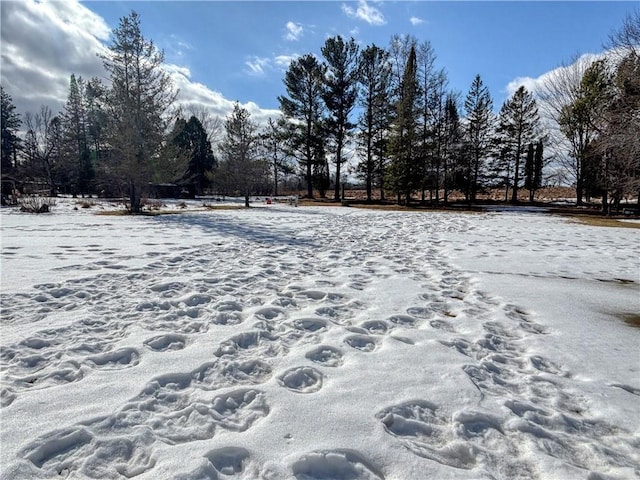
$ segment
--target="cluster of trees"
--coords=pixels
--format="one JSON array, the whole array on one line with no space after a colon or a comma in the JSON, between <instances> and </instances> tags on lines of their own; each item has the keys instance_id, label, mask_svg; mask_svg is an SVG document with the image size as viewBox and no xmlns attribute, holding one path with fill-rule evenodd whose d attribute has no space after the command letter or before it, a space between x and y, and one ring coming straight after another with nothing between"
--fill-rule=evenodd
<instances>
[{"instance_id":1,"label":"cluster of trees","mask_svg":"<svg viewBox=\"0 0 640 480\"><path fill-rule=\"evenodd\" d=\"M470 203L486 188L504 187L505 200L517 202L519 189L527 189L531 202L544 181L545 146L568 142L571 153L568 166L575 176L579 203L593 196L603 196L605 206L631 191L639 192L639 151L640 71L638 15L628 18L612 44L621 57L562 69L542 94L545 115L551 113L560 129L556 138L542 127L537 99L522 86L506 101L496 115L489 90L477 74L465 96L449 89L445 70L436 68L436 56L429 41L420 42L413 36L393 36L387 49L374 44L360 48L353 38L330 37L321 48L322 58L307 53L291 62L284 78L286 94L278 98L282 115L261 127L252 120L248 111L236 104L223 124L200 110L188 118L175 108L177 92L163 66L163 54L141 34L139 16L134 12L121 19L103 63L111 78L108 88L95 78L88 81L71 76L68 99L63 112L54 116L47 107L20 120L8 95L2 90L2 171L33 179L43 179L52 193L63 191L79 195L100 191L128 196L130 211L139 212L142 198L151 184L173 183L193 197L211 188L222 194L244 195L247 205L250 193L278 193L279 179L296 174L304 181L308 198L317 191L324 197L332 185L334 200L339 200L346 173L356 174L366 187L367 199L372 200L374 189L395 195L398 203L425 202L448 202L452 190L461 191ZM23 139L17 134L22 124L27 128Z\"/></svg>"},{"instance_id":2,"label":"cluster of trees","mask_svg":"<svg viewBox=\"0 0 640 480\"><path fill-rule=\"evenodd\" d=\"M620 209L620 203L625 194L640 197L640 13L634 15L627 17L621 29L611 36L607 45L611 53L608 57L590 61L575 61L570 65L556 71L546 84L541 94L549 114L558 123L560 136L556 141L568 143L569 156L564 157L566 167L575 181L578 205L595 197L601 197L604 212Z\"/></svg>"},{"instance_id":3,"label":"cluster of trees","mask_svg":"<svg viewBox=\"0 0 640 480\"><path fill-rule=\"evenodd\" d=\"M373 188L380 188L380 196L384 199L385 191L394 193L399 203L409 203L418 195L421 202L433 202L448 201L450 192L455 189L463 191L468 201L475 201L478 192L487 187L503 186L516 202L518 189L524 186L533 192L542 185L543 135L535 99L522 87L503 106L499 115L494 115L492 97L479 75L474 79L461 107L459 93L448 90L446 72L435 67L435 54L429 41L419 43L415 37L395 35L387 49L372 44L360 50L354 39L345 40L339 36L327 39L321 50L323 59L307 54L291 62L284 79L287 95L278 98L286 121L285 150L295 158L304 173L308 196L312 196L315 187L322 195L333 179L335 198L339 200L342 167L352 154L357 159L355 172L366 186L367 199L371 201ZM335 168L333 178L329 174L329 157ZM538 155L528 155L535 147ZM353 118L356 106L360 116Z\"/></svg>"},{"instance_id":4,"label":"cluster of trees","mask_svg":"<svg viewBox=\"0 0 640 480\"><path fill-rule=\"evenodd\" d=\"M177 91L163 66L164 54L141 34L139 16L134 12L122 19L113 33L113 42L108 53L101 58L110 78L110 86L106 86L97 78L86 81L71 74L68 98L63 111L56 115L44 105L38 113L27 113L23 120L16 113L11 97L2 89L2 165L3 180L9 177L36 184L50 195L65 193L82 196L98 192L108 195L127 197L130 212L140 212L144 198L153 188L176 187L185 195L200 195L213 184L222 193L248 195L255 188L265 188L268 164L263 153L263 133L258 132L247 111L236 105L224 125L226 135L219 144L220 160L213 155L212 138L220 132L222 125L202 110L194 112L188 120L176 106ZM27 132L21 137L18 133L23 125Z\"/></svg>"}]
</instances>

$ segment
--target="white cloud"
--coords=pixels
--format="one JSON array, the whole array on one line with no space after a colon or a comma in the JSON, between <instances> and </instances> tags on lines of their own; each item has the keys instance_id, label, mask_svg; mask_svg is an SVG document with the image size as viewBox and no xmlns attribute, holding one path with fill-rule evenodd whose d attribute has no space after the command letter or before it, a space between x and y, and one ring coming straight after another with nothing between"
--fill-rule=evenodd
<instances>
[{"instance_id":1,"label":"white cloud","mask_svg":"<svg viewBox=\"0 0 640 480\"><path fill-rule=\"evenodd\" d=\"M296 41L300 39L304 33L304 29L302 25L290 21L285 25L286 31L284 38L290 41Z\"/></svg>"},{"instance_id":2,"label":"white cloud","mask_svg":"<svg viewBox=\"0 0 640 480\"><path fill-rule=\"evenodd\" d=\"M224 97L220 92L214 91L202 83L196 82L190 79L190 73L189 69L175 65L167 65L167 69L170 73L175 85L180 91L178 102L182 106L188 111L189 107L203 107L214 116L224 118L232 112L235 102ZM279 110L275 110L263 109L253 102L248 102L244 104L239 105L246 109L251 113L253 120L260 124L266 123L269 117L276 117L280 114Z\"/></svg>"},{"instance_id":3,"label":"white cloud","mask_svg":"<svg viewBox=\"0 0 640 480\"><path fill-rule=\"evenodd\" d=\"M110 29L102 19L76 1L58 2L37 2L31 0L24 2L3 2L0 21L2 25L0 36L2 65L1 82L6 91L11 95L19 113L39 111L41 105L47 105L55 112L59 111L67 100L70 74L87 79L93 76L106 77L102 61L96 54L106 52L102 42L109 38Z\"/></svg>"},{"instance_id":4,"label":"white cloud","mask_svg":"<svg viewBox=\"0 0 640 480\"><path fill-rule=\"evenodd\" d=\"M253 57L244 63L249 67L248 74L254 76L264 76L266 73L265 69L270 68L270 64L271 62L269 58L261 57Z\"/></svg>"},{"instance_id":5,"label":"white cloud","mask_svg":"<svg viewBox=\"0 0 640 480\"><path fill-rule=\"evenodd\" d=\"M592 54L588 53L581 56L569 65L561 66L544 73L536 78L528 77L517 77L508 83L506 87L506 93L510 98L520 86L524 86L526 90L535 95L536 95L550 82L559 76L562 76L562 72L572 69L576 62L584 66L599 58L605 57L606 53L600 54Z\"/></svg>"},{"instance_id":6,"label":"white cloud","mask_svg":"<svg viewBox=\"0 0 640 480\"><path fill-rule=\"evenodd\" d=\"M342 10L348 17L362 20L372 25L382 25L386 24L386 20L383 14L375 7L368 4L366 0L359 0L358 5L356 9L346 4L342 4Z\"/></svg>"},{"instance_id":7,"label":"white cloud","mask_svg":"<svg viewBox=\"0 0 640 480\"><path fill-rule=\"evenodd\" d=\"M0 81L5 91L12 97L17 113L37 112L43 104L49 107L56 113L62 110L67 100L70 74L87 79L96 76L108 84L108 75L98 54L108 52L104 44L109 40L112 27L78 0L56 1L28 1L3 2L0 11L0 48L2 64ZM179 55L174 55L173 62L164 65L179 90L178 105L203 107L214 115L224 118L232 111L234 102L225 98L222 93L211 90L208 86L193 80L189 68L178 64ZM277 110L263 110L254 103L250 102L243 106L251 112L255 120L260 122L277 115ZM266 69L272 60L256 58L246 62L257 73ZM177 43L180 51L188 50L193 47L181 41Z\"/></svg>"},{"instance_id":8,"label":"white cloud","mask_svg":"<svg viewBox=\"0 0 640 480\"><path fill-rule=\"evenodd\" d=\"M412 25L416 26L420 24L424 23L424 20L420 18L413 16L409 20Z\"/></svg>"},{"instance_id":9,"label":"white cloud","mask_svg":"<svg viewBox=\"0 0 640 480\"><path fill-rule=\"evenodd\" d=\"M276 70L283 72L287 70L291 62L300 57L300 55L296 54L288 55L283 54L279 55L276 55L272 57L252 57L244 63L249 68L244 72L249 75L257 77L262 77Z\"/></svg>"},{"instance_id":10,"label":"white cloud","mask_svg":"<svg viewBox=\"0 0 640 480\"><path fill-rule=\"evenodd\" d=\"M297 54L291 55L279 55L274 58L274 63L279 69L283 70L287 70L291 62L295 60L301 56Z\"/></svg>"},{"instance_id":11,"label":"white cloud","mask_svg":"<svg viewBox=\"0 0 640 480\"><path fill-rule=\"evenodd\" d=\"M527 91L531 93L535 92L539 85L539 83L543 81L542 78L544 75L538 78L524 77L518 77L514 79L508 83L506 89L507 93L510 97L523 85Z\"/></svg>"}]
</instances>

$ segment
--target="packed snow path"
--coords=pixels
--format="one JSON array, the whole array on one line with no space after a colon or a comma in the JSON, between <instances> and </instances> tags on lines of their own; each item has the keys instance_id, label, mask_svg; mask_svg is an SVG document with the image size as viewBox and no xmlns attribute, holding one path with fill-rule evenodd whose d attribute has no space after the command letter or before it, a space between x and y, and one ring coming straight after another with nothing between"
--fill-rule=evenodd
<instances>
[{"instance_id":1,"label":"packed snow path","mask_svg":"<svg viewBox=\"0 0 640 480\"><path fill-rule=\"evenodd\" d=\"M500 479L585 479L640 478L640 399L639 330L615 319L615 313L631 312L639 305L637 230L591 228L540 215L487 214L477 215L378 212L335 208L270 208L144 218L97 217L80 212L36 217L2 212L2 478L365 479L495 478ZM602 311L583 317L592 308L580 300L580 295L597 298Z\"/></svg>"}]
</instances>

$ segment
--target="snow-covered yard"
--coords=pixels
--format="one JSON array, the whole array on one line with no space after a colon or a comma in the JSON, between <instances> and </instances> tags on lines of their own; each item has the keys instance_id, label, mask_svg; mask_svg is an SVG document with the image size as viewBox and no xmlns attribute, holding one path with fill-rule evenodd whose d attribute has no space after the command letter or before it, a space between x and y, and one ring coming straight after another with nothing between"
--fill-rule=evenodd
<instances>
[{"instance_id":1,"label":"snow-covered yard","mask_svg":"<svg viewBox=\"0 0 640 480\"><path fill-rule=\"evenodd\" d=\"M385 212L347 208L298 207L277 205L152 217L97 216L94 209L74 211L62 204L44 216L2 210L2 307L1 342L2 388L0 464L3 478L272 479L640 479L640 329L623 321L640 313L640 245L637 229L589 227L539 213L492 212L483 214Z\"/></svg>"}]
</instances>

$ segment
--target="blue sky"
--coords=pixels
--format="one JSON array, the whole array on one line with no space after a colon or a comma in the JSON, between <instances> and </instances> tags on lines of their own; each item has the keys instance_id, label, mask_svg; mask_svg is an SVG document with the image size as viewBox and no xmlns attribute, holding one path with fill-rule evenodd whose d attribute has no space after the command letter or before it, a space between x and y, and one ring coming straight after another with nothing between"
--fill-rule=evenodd
<instances>
[{"instance_id":1,"label":"blue sky","mask_svg":"<svg viewBox=\"0 0 640 480\"><path fill-rule=\"evenodd\" d=\"M275 66L275 59L308 53L319 54L326 37L334 35L352 36L364 46L373 43L386 47L392 34L410 34L432 43L438 58L437 65L446 69L453 89L466 92L475 74L480 73L499 107L507 94L507 84L519 77L537 77L577 54L600 52L608 34L620 25L626 13L639 6L640 2L375 2L310 1L175 2L85 2L88 8L102 16L109 25L116 25L120 17L135 9L141 16L145 34L163 48L169 61L189 68L192 79L220 91L225 97L242 102L254 101L264 108L278 108L277 96L284 93L282 82L283 70ZM369 8L373 13L357 16L358 8ZM296 25L288 31L287 23Z\"/></svg>"},{"instance_id":2,"label":"blue sky","mask_svg":"<svg viewBox=\"0 0 640 480\"><path fill-rule=\"evenodd\" d=\"M496 110L520 84L532 85L550 71L579 54L598 54L609 33L621 26L624 16L640 7L640 2L441 2L356 0L352 1L87 1L22 0L1 2L0 9L2 67L0 71L2 85L13 98L19 112L36 111L45 103L56 112L62 108L68 94L69 75L107 77L97 54L110 44L110 33L118 24L119 19L134 10L141 15L143 34L165 50L167 63L181 92L179 99L183 105L202 106L217 116L224 117L231 111L234 101L238 101L259 120L276 115L279 104L276 97L285 93L282 80L289 61L297 56L312 53L320 56L320 50L328 36L354 37L362 47L374 43L385 48L393 34L412 34L420 41L430 40L437 56L436 66L447 70L451 88L465 95L475 75L479 72L490 89Z\"/></svg>"}]
</instances>

